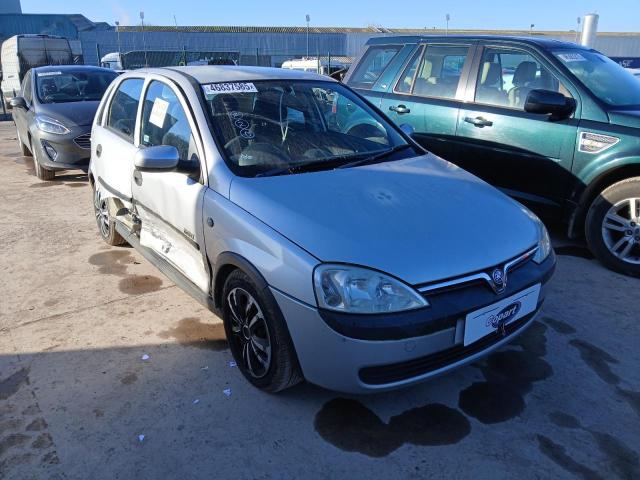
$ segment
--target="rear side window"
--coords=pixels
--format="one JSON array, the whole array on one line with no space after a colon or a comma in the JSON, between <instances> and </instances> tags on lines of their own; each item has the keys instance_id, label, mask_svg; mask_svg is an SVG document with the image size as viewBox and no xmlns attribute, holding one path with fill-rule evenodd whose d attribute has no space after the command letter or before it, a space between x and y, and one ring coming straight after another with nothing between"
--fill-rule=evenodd
<instances>
[{"instance_id":1,"label":"rear side window","mask_svg":"<svg viewBox=\"0 0 640 480\"><path fill-rule=\"evenodd\" d=\"M356 88L371 89L390 63L400 50L402 46L396 45L391 46L376 46L369 48L362 58L349 82L349 85Z\"/></svg>"},{"instance_id":2,"label":"rear side window","mask_svg":"<svg viewBox=\"0 0 640 480\"><path fill-rule=\"evenodd\" d=\"M114 95L108 110L106 125L109 129L120 135L133 143L138 104L140 99L144 80L136 78L124 80L119 86Z\"/></svg>"},{"instance_id":3,"label":"rear side window","mask_svg":"<svg viewBox=\"0 0 640 480\"><path fill-rule=\"evenodd\" d=\"M428 45L424 51L424 55L420 58L419 51L410 61L395 87L395 91L401 93L411 93L418 96L447 99L454 99L461 79L461 75L467 58L469 47L457 45Z\"/></svg>"}]
</instances>

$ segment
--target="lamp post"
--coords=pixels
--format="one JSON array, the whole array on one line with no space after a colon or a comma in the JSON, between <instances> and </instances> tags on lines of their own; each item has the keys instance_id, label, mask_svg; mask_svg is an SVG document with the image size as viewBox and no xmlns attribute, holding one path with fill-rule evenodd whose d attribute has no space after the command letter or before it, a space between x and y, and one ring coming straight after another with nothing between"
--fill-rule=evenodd
<instances>
[{"instance_id":1,"label":"lamp post","mask_svg":"<svg viewBox=\"0 0 640 480\"><path fill-rule=\"evenodd\" d=\"M451 15L447 13L445 18L446 20L446 34L448 37L449 26L450 16Z\"/></svg>"},{"instance_id":2,"label":"lamp post","mask_svg":"<svg viewBox=\"0 0 640 480\"><path fill-rule=\"evenodd\" d=\"M576 22L577 20L576 36L575 41L576 45L579 41L580 27L581 21L581 17L577 17Z\"/></svg>"},{"instance_id":3,"label":"lamp post","mask_svg":"<svg viewBox=\"0 0 640 480\"><path fill-rule=\"evenodd\" d=\"M530 24L530 29L529 34L531 37L533 30L533 29L535 26L535 24Z\"/></svg>"},{"instance_id":4,"label":"lamp post","mask_svg":"<svg viewBox=\"0 0 640 480\"><path fill-rule=\"evenodd\" d=\"M121 49L120 37L120 33L119 29L120 23L119 21L115 21L117 36L117 47L118 55L120 55Z\"/></svg>"},{"instance_id":5,"label":"lamp post","mask_svg":"<svg viewBox=\"0 0 640 480\"><path fill-rule=\"evenodd\" d=\"M148 63L147 53L146 48L146 44L144 32L144 13L142 10L139 15L140 15L141 23L142 34L143 48L144 54L145 68L149 66Z\"/></svg>"},{"instance_id":6,"label":"lamp post","mask_svg":"<svg viewBox=\"0 0 640 480\"><path fill-rule=\"evenodd\" d=\"M308 13L306 16L307 29L306 27L306 58L309 58L309 38L310 20L310 16Z\"/></svg>"}]
</instances>

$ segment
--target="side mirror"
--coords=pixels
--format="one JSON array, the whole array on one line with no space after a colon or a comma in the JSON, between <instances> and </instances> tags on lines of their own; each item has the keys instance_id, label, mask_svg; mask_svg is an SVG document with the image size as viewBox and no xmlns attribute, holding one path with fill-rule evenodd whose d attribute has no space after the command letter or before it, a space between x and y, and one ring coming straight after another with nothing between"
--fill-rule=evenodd
<instances>
[{"instance_id":1,"label":"side mirror","mask_svg":"<svg viewBox=\"0 0 640 480\"><path fill-rule=\"evenodd\" d=\"M14 108L21 108L26 110L28 108L25 99L22 97L19 96L11 98L9 102L13 109Z\"/></svg>"},{"instance_id":2,"label":"side mirror","mask_svg":"<svg viewBox=\"0 0 640 480\"><path fill-rule=\"evenodd\" d=\"M529 92L525 103L524 110L529 113L546 114L550 115L550 120L559 120L568 118L575 110L576 104L575 99L566 97L561 93L548 90L538 89L534 89Z\"/></svg>"},{"instance_id":3,"label":"side mirror","mask_svg":"<svg viewBox=\"0 0 640 480\"><path fill-rule=\"evenodd\" d=\"M177 168L179 161L179 153L175 146L159 145L139 149L135 155L134 164L137 169L143 171L170 171Z\"/></svg>"},{"instance_id":4,"label":"side mirror","mask_svg":"<svg viewBox=\"0 0 640 480\"><path fill-rule=\"evenodd\" d=\"M412 137L414 136L415 130L413 126L409 124L405 123L401 125L400 124L400 128L407 136Z\"/></svg>"}]
</instances>

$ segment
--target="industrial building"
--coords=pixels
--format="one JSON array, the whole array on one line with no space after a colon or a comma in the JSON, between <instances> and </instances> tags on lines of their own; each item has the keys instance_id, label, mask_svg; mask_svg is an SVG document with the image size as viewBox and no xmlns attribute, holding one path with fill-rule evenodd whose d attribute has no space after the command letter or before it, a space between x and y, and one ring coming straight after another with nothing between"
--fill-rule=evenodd
<instances>
[{"instance_id":1,"label":"industrial building","mask_svg":"<svg viewBox=\"0 0 640 480\"><path fill-rule=\"evenodd\" d=\"M19 0L4 1L0 14L0 41L20 33L61 35L70 39L75 55L86 64L98 65L103 56L112 52L137 52L143 56L145 64L153 64L154 57L164 56L163 62L175 62L167 59L166 55L173 55L176 64L190 58L195 60L208 59L231 59L236 63L250 65L279 66L287 59L309 55L327 57L356 57L369 37L391 35L445 34L444 30L428 29L404 29L375 27L355 28L305 27L161 26L124 26L92 21L81 15L45 14L21 14ZM622 58L640 58L640 33L616 33L598 32L593 46L608 56ZM528 35L544 36L572 42L578 40L579 34L574 31L514 31L449 30L448 34L477 34Z\"/></svg>"}]
</instances>

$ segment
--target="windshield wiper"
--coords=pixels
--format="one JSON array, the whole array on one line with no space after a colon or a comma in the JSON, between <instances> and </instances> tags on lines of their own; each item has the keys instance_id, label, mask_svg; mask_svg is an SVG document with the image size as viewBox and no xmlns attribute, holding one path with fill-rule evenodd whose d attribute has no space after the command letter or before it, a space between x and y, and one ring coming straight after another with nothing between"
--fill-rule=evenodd
<instances>
[{"instance_id":1,"label":"windshield wiper","mask_svg":"<svg viewBox=\"0 0 640 480\"><path fill-rule=\"evenodd\" d=\"M289 165L285 167L280 167L265 171L265 172L258 173L255 177L277 176L286 173L292 174L293 173L301 173L307 171L311 171L315 168L319 166L324 166L324 164L329 163L324 160L319 161L317 160Z\"/></svg>"},{"instance_id":2,"label":"windshield wiper","mask_svg":"<svg viewBox=\"0 0 640 480\"><path fill-rule=\"evenodd\" d=\"M402 144L404 145L399 145L380 152L376 154L362 158L341 165L335 168L337 169L350 168L374 163L397 152L411 147L411 144Z\"/></svg>"}]
</instances>

